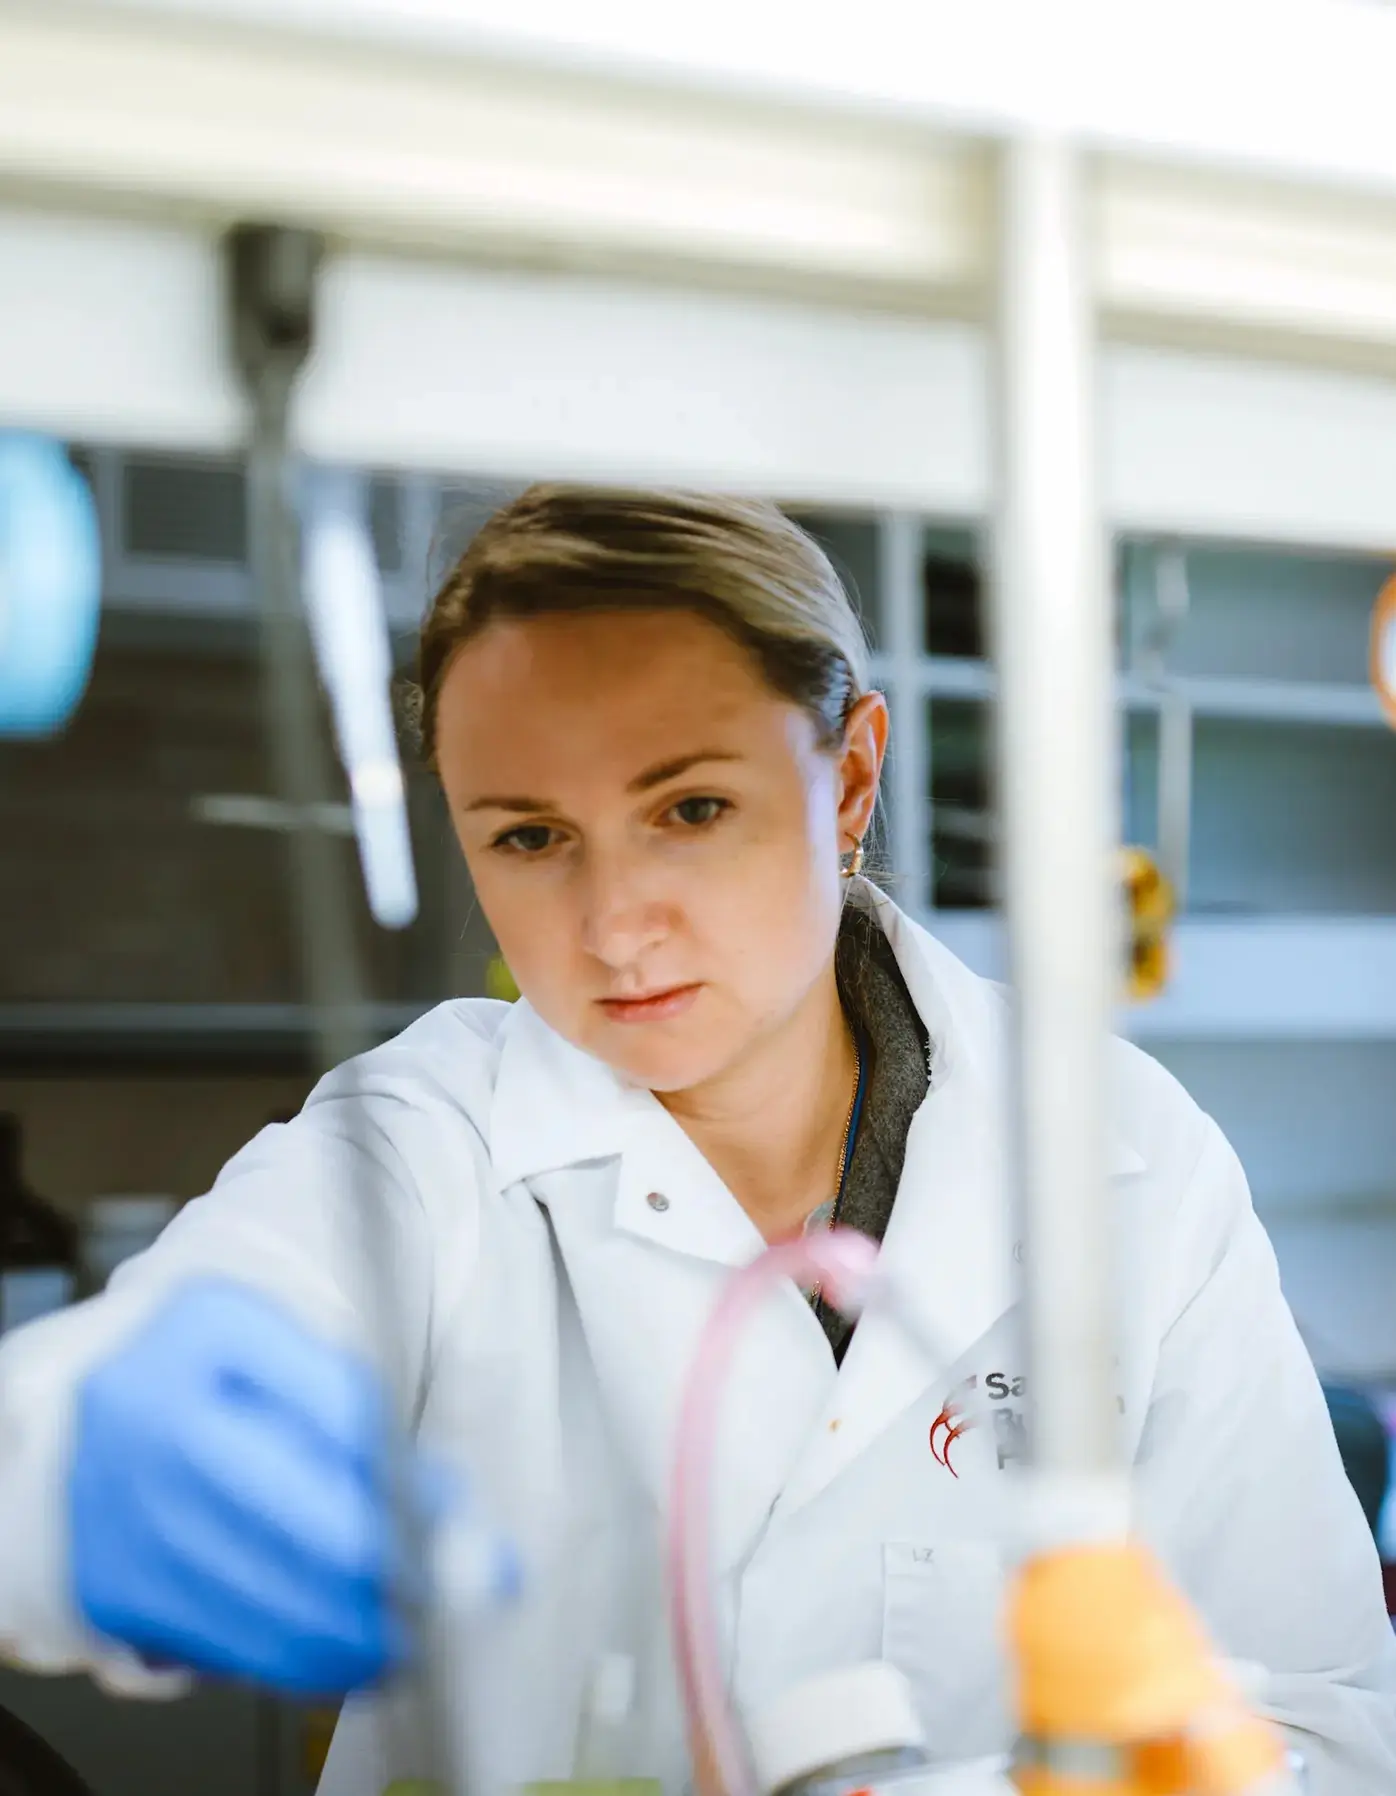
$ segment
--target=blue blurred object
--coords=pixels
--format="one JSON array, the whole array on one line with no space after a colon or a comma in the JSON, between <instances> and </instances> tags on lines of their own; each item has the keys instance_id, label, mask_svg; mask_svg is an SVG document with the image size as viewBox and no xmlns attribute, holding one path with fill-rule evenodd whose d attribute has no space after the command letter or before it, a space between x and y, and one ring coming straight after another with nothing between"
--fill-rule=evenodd
<instances>
[{"instance_id":1,"label":"blue blurred object","mask_svg":"<svg viewBox=\"0 0 1396 1796\"><path fill-rule=\"evenodd\" d=\"M43 737L64 727L87 686L97 637L101 591L100 531L91 493L58 444L26 433L0 433L0 737Z\"/></svg>"},{"instance_id":2,"label":"blue blurred object","mask_svg":"<svg viewBox=\"0 0 1396 1796\"><path fill-rule=\"evenodd\" d=\"M157 1663L247 1680L295 1695L332 1696L372 1684L404 1660L407 1646L395 1584L402 1559L386 1499L387 1414L379 1381L367 1365L313 1337L265 1297L226 1281L199 1281L178 1290L139 1333L89 1375L79 1392L69 1491L72 1575L77 1606L93 1628ZM476 1528L487 1541L495 1588L475 1593L484 1602L507 1594L514 1575L510 1556ZM440 1508L440 1480L435 1484L429 1508Z\"/></svg>"}]
</instances>

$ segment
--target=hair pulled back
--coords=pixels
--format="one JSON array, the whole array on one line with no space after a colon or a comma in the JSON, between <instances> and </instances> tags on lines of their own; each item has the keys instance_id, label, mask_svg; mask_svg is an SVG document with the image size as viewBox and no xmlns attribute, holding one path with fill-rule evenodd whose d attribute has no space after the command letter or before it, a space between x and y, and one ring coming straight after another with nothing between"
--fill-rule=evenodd
<instances>
[{"instance_id":1,"label":"hair pulled back","mask_svg":"<svg viewBox=\"0 0 1396 1796\"><path fill-rule=\"evenodd\" d=\"M810 714L825 748L837 746L852 705L869 687L867 642L850 599L826 554L809 535L768 502L688 493L537 484L490 517L461 554L437 591L421 630L414 709L423 755L434 765L440 689L456 652L494 622L572 613L681 609L710 619L750 652L771 690Z\"/></svg>"}]
</instances>

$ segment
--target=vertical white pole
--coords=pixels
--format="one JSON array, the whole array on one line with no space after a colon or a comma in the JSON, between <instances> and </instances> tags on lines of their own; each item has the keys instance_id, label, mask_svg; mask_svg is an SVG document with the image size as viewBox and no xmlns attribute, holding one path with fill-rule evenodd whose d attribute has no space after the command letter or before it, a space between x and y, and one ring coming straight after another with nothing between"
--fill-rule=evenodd
<instances>
[{"instance_id":1,"label":"vertical white pole","mask_svg":"<svg viewBox=\"0 0 1396 1796\"><path fill-rule=\"evenodd\" d=\"M1118 1462L1111 1220L1106 1186L1106 1046L1120 961L1111 849L1118 833L1111 637L1104 535L1095 492L1092 328L1080 158L1070 143L1039 137L1008 143L1002 160L999 316L999 496L991 620L998 671L997 744L1004 845L1003 876L1017 1017L1017 1149L1026 1255L1025 1300L1033 1407L1033 1461L1039 1473L1088 1488L1113 1472Z\"/></svg>"},{"instance_id":2,"label":"vertical white pole","mask_svg":"<svg viewBox=\"0 0 1396 1796\"><path fill-rule=\"evenodd\" d=\"M921 519L913 514L894 513L880 519L878 550L879 593L883 643L889 665L888 694L891 729L888 774L891 802L889 842L893 892L910 915L923 918L932 906L930 768L927 705L920 676L924 645L924 614Z\"/></svg>"}]
</instances>

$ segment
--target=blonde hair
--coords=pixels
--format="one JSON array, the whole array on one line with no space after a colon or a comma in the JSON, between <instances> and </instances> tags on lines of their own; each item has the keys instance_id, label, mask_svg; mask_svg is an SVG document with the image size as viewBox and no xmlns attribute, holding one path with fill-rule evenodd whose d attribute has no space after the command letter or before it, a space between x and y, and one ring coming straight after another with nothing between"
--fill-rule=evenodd
<instances>
[{"instance_id":1,"label":"blonde hair","mask_svg":"<svg viewBox=\"0 0 1396 1796\"><path fill-rule=\"evenodd\" d=\"M826 749L838 745L851 707L870 687L869 652L860 621L830 560L811 537L768 502L685 493L549 484L534 486L490 517L454 564L432 602L420 635L417 687L412 704L424 758L434 764L437 708L442 682L457 651L494 621L567 613L679 608L705 616L751 652L771 689L812 716Z\"/></svg>"}]
</instances>

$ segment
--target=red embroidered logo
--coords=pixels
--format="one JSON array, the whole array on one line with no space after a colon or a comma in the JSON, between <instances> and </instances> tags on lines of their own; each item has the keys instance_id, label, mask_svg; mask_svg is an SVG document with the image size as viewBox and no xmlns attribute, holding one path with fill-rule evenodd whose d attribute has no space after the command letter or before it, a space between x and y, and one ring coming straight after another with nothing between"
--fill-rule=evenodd
<instances>
[{"instance_id":1,"label":"red embroidered logo","mask_svg":"<svg viewBox=\"0 0 1396 1796\"><path fill-rule=\"evenodd\" d=\"M952 1449L963 1434L983 1420L990 1424L998 1467L1002 1471L1009 1462L1024 1459L1027 1448L1027 1423L1021 1405L1026 1396L1027 1382L1023 1376L994 1371L981 1378L976 1374L964 1379L947 1398L930 1428L929 1443L934 1460L958 1480L959 1474L951 1458ZM972 1392L979 1392L975 1414L967 1414L960 1402Z\"/></svg>"},{"instance_id":2,"label":"red embroidered logo","mask_svg":"<svg viewBox=\"0 0 1396 1796\"><path fill-rule=\"evenodd\" d=\"M930 1427L929 1443L933 1458L955 1478L959 1477L951 1458L951 1449L963 1433L973 1425L972 1419L964 1416L952 1400L948 1399ZM976 1381L972 1379L966 1382L970 1388Z\"/></svg>"}]
</instances>

